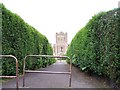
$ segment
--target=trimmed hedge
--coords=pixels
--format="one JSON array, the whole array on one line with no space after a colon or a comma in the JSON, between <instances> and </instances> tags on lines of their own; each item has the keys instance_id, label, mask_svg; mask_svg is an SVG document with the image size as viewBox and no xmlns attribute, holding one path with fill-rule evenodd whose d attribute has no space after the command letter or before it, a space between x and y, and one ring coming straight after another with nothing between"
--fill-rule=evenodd
<instances>
[{"instance_id":1,"label":"trimmed hedge","mask_svg":"<svg viewBox=\"0 0 120 90\"><path fill-rule=\"evenodd\" d=\"M19 70L20 74L22 72L23 64L23 60L26 55L52 55L53 53L51 45L49 43L47 38L36 30L36 29L26 23L25 23L23 19L17 15L13 13L4 7L4 5L0 4L0 6L2 9L2 54L8 54L16 56L19 62ZM41 58L28 58L26 68L29 69L37 69L42 67L46 67L46 66L51 64L55 62L55 59ZM2 60L2 74L5 75L15 75L15 65L14 60L12 60L9 58L4 58L6 59Z\"/></svg>"},{"instance_id":2,"label":"trimmed hedge","mask_svg":"<svg viewBox=\"0 0 120 90\"><path fill-rule=\"evenodd\" d=\"M101 75L108 77L111 81L116 82L119 86L120 84L120 46L120 37L119 39L120 33L120 8L106 12L102 12L94 16L87 24L87 25L78 32L73 39L69 47L68 46L67 55L72 58L73 58L73 62L72 63L76 66L80 68L80 70L96 74Z\"/></svg>"}]
</instances>

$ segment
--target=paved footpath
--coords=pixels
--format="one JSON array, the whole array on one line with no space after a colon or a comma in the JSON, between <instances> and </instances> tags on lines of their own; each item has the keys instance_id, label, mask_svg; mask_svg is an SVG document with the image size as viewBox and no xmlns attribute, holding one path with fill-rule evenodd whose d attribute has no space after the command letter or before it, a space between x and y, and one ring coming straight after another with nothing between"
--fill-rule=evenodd
<instances>
[{"instance_id":1,"label":"paved footpath","mask_svg":"<svg viewBox=\"0 0 120 90\"><path fill-rule=\"evenodd\" d=\"M28 73L25 75L26 79L26 87L31 88L66 88L68 87L69 75L57 74L49 74L33 73ZM105 80L101 79L96 79L95 77L91 76L88 75L82 72L77 68L73 66L72 69L72 88L108 88L110 87L106 84ZM69 70L69 66L65 61L59 62L61 61L57 61L55 64L51 65L46 68L41 69L39 70L54 71L67 71ZM3 87L6 88L11 88L16 87L15 80L16 79L13 79L7 82L3 83ZM19 86L21 89L22 85L22 77L20 77L19 80Z\"/></svg>"}]
</instances>

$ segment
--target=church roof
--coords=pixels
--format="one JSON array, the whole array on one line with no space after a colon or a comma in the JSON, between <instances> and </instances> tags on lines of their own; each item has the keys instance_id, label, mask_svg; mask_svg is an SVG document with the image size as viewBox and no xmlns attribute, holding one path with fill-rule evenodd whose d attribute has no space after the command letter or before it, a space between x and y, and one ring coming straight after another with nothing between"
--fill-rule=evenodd
<instances>
[{"instance_id":1,"label":"church roof","mask_svg":"<svg viewBox=\"0 0 120 90\"><path fill-rule=\"evenodd\" d=\"M55 34L60 35L64 35L68 33L65 33L61 31L61 32Z\"/></svg>"}]
</instances>

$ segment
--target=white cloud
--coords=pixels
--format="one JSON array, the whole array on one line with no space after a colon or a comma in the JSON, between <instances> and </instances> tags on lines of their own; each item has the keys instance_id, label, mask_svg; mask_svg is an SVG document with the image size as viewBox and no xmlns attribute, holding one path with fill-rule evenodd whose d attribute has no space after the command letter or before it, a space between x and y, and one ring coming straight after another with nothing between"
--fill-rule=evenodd
<instances>
[{"instance_id":1,"label":"white cloud","mask_svg":"<svg viewBox=\"0 0 120 90\"><path fill-rule=\"evenodd\" d=\"M81 28L85 26L85 25L92 16L97 13L101 11L107 11L118 7L118 1L120 0L2 0L2 2L8 9L22 17L26 22L34 27L43 34L49 39L50 43L55 43L55 33L58 32L63 31L68 33L68 41L70 44L70 42L74 36Z\"/></svg>"}]
</instances>

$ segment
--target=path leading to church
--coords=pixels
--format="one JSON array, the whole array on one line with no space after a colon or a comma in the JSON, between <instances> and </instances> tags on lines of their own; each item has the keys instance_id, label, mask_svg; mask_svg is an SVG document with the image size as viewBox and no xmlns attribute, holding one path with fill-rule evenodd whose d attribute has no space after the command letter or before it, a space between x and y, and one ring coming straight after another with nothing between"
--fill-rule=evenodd
<instances>
[{"instance_id":1,"label":"path leading to church","mask_svg":"<svg viewBox=\"0 0 120 90\"><path fill-rule=\"evenodd\" d=\"M26 77L26 87L31 88L66 88L68 87L69 75L57 74L49 74L33 73L27 73L25 77ZM91 76L88 75L80 71L79 70L79 69L73 66L72 71L72 88L109 88L109 87L105 81L106 80L100 79L96 79L95 77ZM51 65L46 68L41 69L39 70L54 71L68 71L69 68L67 63L65 61L59 62L61 61L57 61L55 64ZM3 83L3 87L6 88L12 88L16 86L15 83L15 79L13 79L7 82ZM22 77L20 77L19 80L19 87L22 87Z\"/></svg>"}]
</instances>

